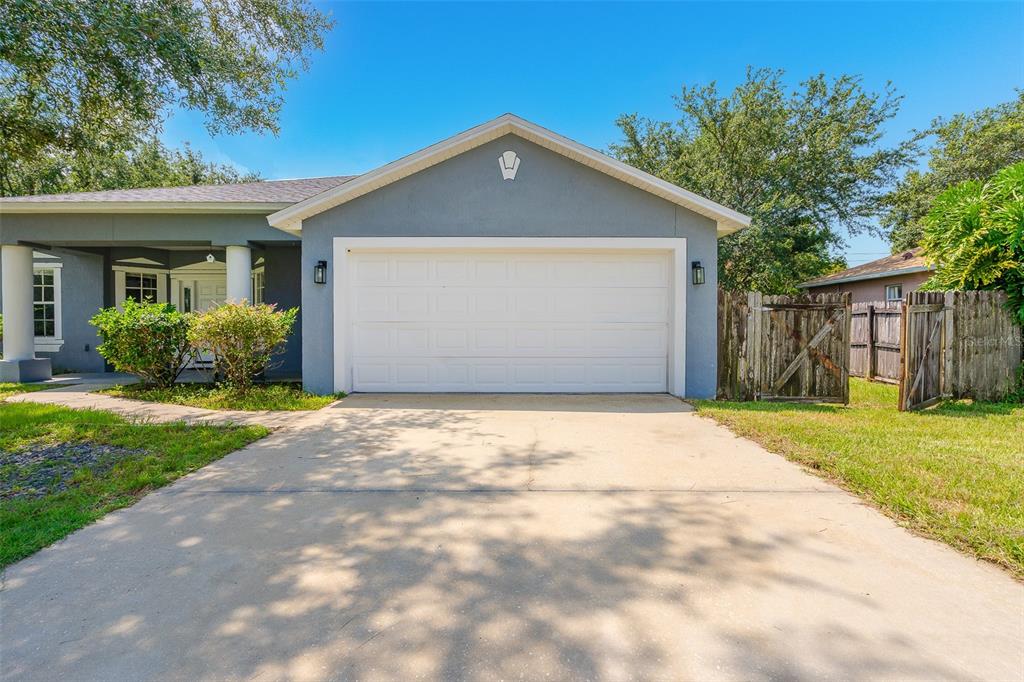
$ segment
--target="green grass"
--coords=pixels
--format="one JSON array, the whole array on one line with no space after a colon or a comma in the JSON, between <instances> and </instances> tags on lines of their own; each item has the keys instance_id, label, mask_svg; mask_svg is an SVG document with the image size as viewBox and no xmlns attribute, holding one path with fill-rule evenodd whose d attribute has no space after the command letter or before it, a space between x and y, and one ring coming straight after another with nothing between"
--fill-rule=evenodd
<instances>
[{"instance_id":1,"label":"green grass","mask_svg":"<svg viewBox=\"0 0 1024 682\"><path fill-rule=\"evenodd\" d=\"M105 471L88 467L78 468L69 489L33 499L0 499L0 567L8 565L39 550L116 509L131 505L148 491L162 486L266 435L269 430L260 426L221 426L173 424L135 424L111 413L93 410L74 410L58 406L29 403L0 403L0 451L14 451L33 445L89 442L145 451L121 461Z\"/></svg>"},{"instance_id":2,"label":"green grass","mask_svg":"<svg viewBox=\"0 0 1024 682\"><path fill-rule=\"evenodd\" d=\"M897 412L897 387L852 378L850 406L698 401L699 412L758 442L770 450L809 467L867 499L908 528L1005 567L1024 579L1024 406L1005 403L948 402L921 412Z\"/></svg>"},{"instance_id":3,"label":"green grass","mask_svg":"<svg viewBox=\"0 0 1024 682\"><path fill-rule=\"evenodd\" d=\"M34 392L55 387L55 384L32 384L10 383L0 383L0 401L10 396L20 393Z\"/></svg>"},{"instance_id":4,"label":"green grass","mask_svg":"<svg viewBox=\"0 0 1024 682\"><path fill-rule=\"evenodd\" d=\"M165 389L137 384L131 384L102 390L98 393L126 398L219 410L246 410L250 411L269 410L295 411L302 410L317 410L337 400L342 395L322 396L305 392L296 384L260 384L243 393L224 387L207 384L177 384L170 388Z\"/></svg>"}]
</instances>

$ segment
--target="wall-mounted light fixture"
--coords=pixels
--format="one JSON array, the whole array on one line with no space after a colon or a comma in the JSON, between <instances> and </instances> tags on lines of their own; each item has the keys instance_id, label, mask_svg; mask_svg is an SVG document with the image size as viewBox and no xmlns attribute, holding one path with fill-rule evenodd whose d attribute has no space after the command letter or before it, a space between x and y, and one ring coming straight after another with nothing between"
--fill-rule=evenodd
<instances>
[{"instance_id":1,"label":"wall-mounted light fixture","mask_svg":"<svg viewBox=\"0 0 1024 682\"><path fill-rule=\"evenodd\" d=\"M692 281L694 285L700 285L705 283L705 270L700 261L692 261Z\"/></svg>"},{"instance_id":2,"label":"wall-mounted light fixture","mask_svg":"<svg viewBox=\"0 0 1024 682\"><path fill-rule=\"evenodd\" d=\"M325 284L327 280L327 262L324 260L320 260L314 267L314 283L319 284Z\"/></svg>"}]
</instances>

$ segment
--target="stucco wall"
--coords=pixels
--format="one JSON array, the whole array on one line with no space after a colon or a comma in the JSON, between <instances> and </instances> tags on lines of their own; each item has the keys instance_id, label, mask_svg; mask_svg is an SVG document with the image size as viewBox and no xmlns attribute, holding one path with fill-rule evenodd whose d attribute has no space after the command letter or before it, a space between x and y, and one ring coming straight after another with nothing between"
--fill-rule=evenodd
<instances>
[{"instance_id":1,"label":"stucco wall","mask_svg":"<svg viewBox=\"0 0 1024 682\"><path fill-rule=\"evenodd\" d=\"M270 247L264 250L265 266L265 302L276 304L280 310L300 306L300 313L293 332L286 345L284 354L278 358L281 364L269 372L269 376L298 377L302 370L302 330L301 293L299 289L301 258L300 249L296 246Z\"/></svg>"},{"instance_id":2,"label":"stucco wall","mask_svg":"<svg viewBox=\"0 0 1024 682\"><path fill-rule=\"evenodd\" d=\"M104 256L56 249L49 253L60 259L35 259L34 266L43 267L57 263L61 263L61 313L63 345L60 351L53 353L37 352L37 356L50 358L54 369L81 372L99 372L104 370L104 359L96 352L96 345L101 342L93 327L87 323L91 316L104 305Z\"/></svg>"},{"instance_id":3,"label":"stucco wall","mask_svg":"<svg viewBox=\"0 0 1024 682\"><path fill-rule=\"evenodd\" d=\"M686 237L688 261L701 260L707 272L707 284L695 286L687 279L686 395L693 397L712 397L716 388L716 297L717 247L715 222L513 135L508 135L304 221L302 238L303 378L307 389L321 393L333 391L333 364L332 239L337 236ZM515 181L503 181L498 166L498 155L513 149L522 161ZM312 281L313 267L318 260L329 261L329 284L316 286Z\"/></svg>"},{"instance_id":4,"label":"stucco wall","mask_svg":"<svg viewBox=\"0 0 1024 682\"><path fill-rule=\"evenodd\" d=\"M932 272L926 271L924 272L914 272L896 276L865 280L821 287L815 287L807 290L812 293L840 293L851 292L853 303L862 302L885 301L885 290L888 285L897 284L903 284L902 294L906 294L915 291L927 280L931 277Z\"/></svg>"}]
</instances>

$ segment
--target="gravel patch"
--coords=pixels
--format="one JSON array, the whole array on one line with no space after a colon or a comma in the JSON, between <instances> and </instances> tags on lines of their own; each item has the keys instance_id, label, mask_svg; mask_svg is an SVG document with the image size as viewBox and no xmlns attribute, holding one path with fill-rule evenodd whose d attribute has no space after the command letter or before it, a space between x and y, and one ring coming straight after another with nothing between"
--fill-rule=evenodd
<instances>
[{"instance_id":1,"label":"gravel patch","mask_svg":"<svg viewBox=\"0 0 1024 682\"><path fill-rule=\"evenodd\" d=\"M131 449L90 443L79 443L32 447L14 452L0 451L0 499L31 499L66 490L78 469L89 468L95 474L102 474L124 459L146 454L144 450Z\"/></svg>"}]
</instances>

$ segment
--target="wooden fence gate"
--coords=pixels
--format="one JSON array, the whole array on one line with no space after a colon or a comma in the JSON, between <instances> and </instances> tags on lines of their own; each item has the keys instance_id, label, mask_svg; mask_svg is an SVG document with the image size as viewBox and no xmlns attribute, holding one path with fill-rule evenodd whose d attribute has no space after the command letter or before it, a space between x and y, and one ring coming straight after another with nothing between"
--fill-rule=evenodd
<instances>
[{"instance_id":1,"label":"wooden fence gate","mask_svg":"<svg viewBox=\"0 0 1024 682\"><path fill-rule=\"evenodd\" d=\"M900 339L901 353L899 410L922 409L944 398L971 398L979 400L1000 400L1015 388L1017 372L1022 360L1022 331L1006 307L1006 294L998 291L964 291L960 292L915 292L905 295Z\"/></svg>"},{"instance_id":2,"label":"wooden fence gate","mask_svg":"<svg viewBox=\"0 0 1024 682\"><path fill-rule=\"evenodd\" d=\"M942 360L947 343L946 321L953 319L947 315L943 292L914 292L906 295L901 324L901 373L899 399L899 410L922 409L941 400L942 396L943 365Z\"/></svg>"},{"instance_id":3,"label":"wooden fence gate","mask_svg":"<svg viewBox=\"0 0 1024 682\"><path fill-rule=\"evenodd\" d=\"M731 293L719 290L719 398L733 400L775 400L849 403L849 385L851 304L849 294L813 294L793 296L766 296L756 292Z\"/></svg>"}]
</instances>

